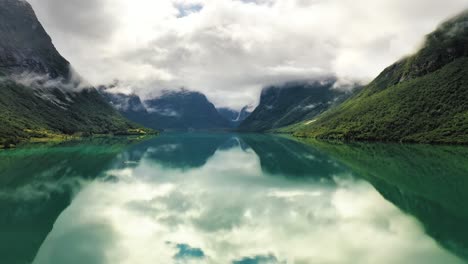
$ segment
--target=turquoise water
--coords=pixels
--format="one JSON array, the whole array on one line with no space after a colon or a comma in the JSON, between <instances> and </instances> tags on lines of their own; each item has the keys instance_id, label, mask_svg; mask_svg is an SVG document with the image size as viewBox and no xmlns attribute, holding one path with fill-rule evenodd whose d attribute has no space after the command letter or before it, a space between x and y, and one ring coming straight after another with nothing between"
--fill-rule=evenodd
<instances>
[{"instance_id":1,"label":"turquoise water","mask_svg":"<svg viewBox=\"0 0 468 264\"><path fill-rule=\"evenodd\" d=\"M0 152L0 263L71 264L206 263L373 263L468 263L468 149L464 147L447 147L381 144L330 144L315 142L306 144L284 137L264 135L193 134L165 134L152 139L137 141L122 138L91 140L54 146L40 146Z\"/></svg>"}]
</instances>

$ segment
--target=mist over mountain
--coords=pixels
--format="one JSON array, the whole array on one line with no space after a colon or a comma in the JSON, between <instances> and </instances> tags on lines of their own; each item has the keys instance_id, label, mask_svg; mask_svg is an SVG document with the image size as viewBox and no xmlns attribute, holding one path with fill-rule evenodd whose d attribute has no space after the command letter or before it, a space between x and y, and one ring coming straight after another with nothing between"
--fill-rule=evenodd
<instances>
[{"instance_id":1,"label":"mist over mountain","mask_svg":"<svg viewBox=\"0 0 468 264\"><path fill-rule=\"evenodd\" d=\"M240 110L236 110L229 108L218 108L217 110L220 114L222 116L231 123L231 127L236 128L252 113L252 106L245 106Z\"/></svg>"},{"instance_id":2,"label":"mist over mountain","mask_svg":"<svg viewBox=\"0 0 468 264\"><path fill-rule=\"evenodd\" d=\"M290 82L283 85L272 86L265 88L262 92L259 105L248 118L241 123L238 130L253 132L261 132L284 127L302 121L307 120L311 121L318 115L342 102L350 96L351 92L333 88L337 81L334 79L328 79L321 81L297 82Z\"/></svg>"},{"instance_id":3,"label":"mist over mountain","mask_svg":"<svg viewBox=\"0 0 468 264\"><path fill-rule=\"evenodd\" d=\"M51 39L37 19L32 8L26 1L10 0L0 0L0 124L0 146L7 146L31 138L47 138L64 134L85 133L126 133L130 130L139 128L119 115L111 106L107 104L95 89L91 87L83 87L87 84L72 70L69 62L58 53L53 44Z\"/></svg>"},{"instance_id":4,"label":"mist over mountain","mask_svg":"<svg viewBox=\"0 0 468 264\"><path fill-rule=\"evenodd\" d=\"M256 104L263 87L293 81L326 76L336 76L341 80L352 80L367 84L384 68L403 56L415 52L419 47L424 36L443 20L468 7L468 0L356 0L352 1L336 0L168 0L161 1L149 0L130 1L121 0L30 0L60 51L72 62L75 68L95 85L106 84L117 78L141 97L147 98L156 92L177 87L184 87L204 93L216 106L238 109L248 104Z\"/></svg>"},{"instance_id":5,"label":"mist over mountain","mask_svg":"<svg viewBox=\"0 0 468 264\"><path fill-rule=\"evenodd\" d=\"M468 9L459 15L442 24L432 33L427 36L424 46L415 54L399 61L385 69L378 77L355 96L338 107L324 114L316 122L309 124L303 123L297 127L296 135L329 139L411 142L428 143L468 143Z\"/></svg>"},{"instance_id":6,"label":"mist over mountain","mask_svg":"<svg viewBox=\"0 0 468 264\"><path fill-rule=\"evenodd\" d=\"M288 263L367 264L468 264L468 0L51 0L0 0L0 264L284 264Z\"/></svg>"},{"instance_id":7,"label":"mist over mountain","mask_svg":"<svg viewBox=\"0 0 468 264\"><path fill-rule=\"evenodd\" d=\"M141 127L133 122L152 128L166 130L223 130L236 128L244 132L295 131L296 135L326 138L437 142L464 141L466 128L466 102L465 75L467 51L466 12L440 26L438 30L427 37L425 45L417 54L406 58L389 67L361 92L344 91L335 87L342 85L343 79L338 77L326 79L330 71L312 67L316 60L307 60L307 68L302 60L298 65L286 59L292 54L284 55L281 60L283 64L251 66L256 69L268 69L267 76L255 77L245 73L237 74L257 80L254 86L240 81L225 82L232 87L246 85L251 87L265 83L278 83L263 89L258 107L253 112L248 108L239 109L223 107L216 108L204 93L185 90L166 90L156 97L141 97L141 92L120 93L108 88L95 89L74 71L70 64L56 49L50 37L39 22L31 5L22 0L0 0L0 120L4 124L0 130L0 145L5 145L31 138L45 138L58 135L114 133L119 134L138 131ZM150 74L145 70L132 72L144 82L145 76L149 75L174 80L176 75L185 75L178 72L172 72L163 67ZM238 105L242 102L231 95L220 100L223 88L216 96L209 96L219 105ZM198 9L176 18L184 21L195 14L205 15L206 8L202 5ZM188 57L192 53L184 49L166 50L171 56L184 54ZM228 72L232 68L218 63L212 73ZM153 86L153 95L172 82ZM138 59L141 54L126 54L126 60ZM198 58L196 62L212 63L221 61ZM257 8L280 8L275 5L269 6L255 4ZM283 81L292 79L307 80L305 74L314 81ZM155 48L163 58L165 53L164 49ZM167 39L161 39L160 45L167 45ZM227 50L221 49L215 52L224 55ZM235 8L247 8L243 2ZM270 52L262 55L269 57L276 53ZM197 80L193 80L193 87L200 84ZM135 81L132 87L140 85L140 81ZM207 75L199 74L205 81Z\"/></svg>"},{"instance_id":8,"label":"mist over mountain","mask_svg":"<svg viewBox=\"0 0 468 264\"><path fill-rule=\"evenodd\" d=\"M147 100L142 100L135 94L128 95L121 93L112 93L112 89L106 89L101 87L100 91L105 96L109 103L115 107L122 115L135 122L150 128L167 131L213 130L228 129L232 127L231 121L223 117L209 100L202 93L191 91L184 89L163 92L160 96Z\"/></svg>"}]
</instances>

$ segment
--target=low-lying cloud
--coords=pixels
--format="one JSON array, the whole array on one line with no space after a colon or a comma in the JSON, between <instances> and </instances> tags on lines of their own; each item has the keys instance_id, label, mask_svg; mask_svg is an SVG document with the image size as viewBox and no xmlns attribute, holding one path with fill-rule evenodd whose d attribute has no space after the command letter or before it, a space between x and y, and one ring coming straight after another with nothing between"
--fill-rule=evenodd
<instances>
[{"instance_id":1,"label":"low-lying cloud","mask_svg":"<svg viewBox=\"0 0 468 264\"><path fill-rule=\"evenodd\" d=\"M71 70L68 79L62 77L56 78L52 78L47 74L39 74L35 72L24 72L12 74L10 78L7 78L15 82L24 86L29 87L35 89L60 89L66 92L79 92L83 90L92 86L80 76L73 70Z\"/></svg>"},{"instance_id":2,"label":"low-lying cloud","mask_svg":"<svg viewBox=\"0 0 468 264\"><path fill-rule=\"evenodd\" d=\"M323 76L337 76L343 83L369 81L387 66L401 57L414 51L421 45L424 35L432 31L440 22L468 7L467 0L358 0L354 1L338 0L323 1L319 0L169 0L165 1L143 0L29 0L60 51L94 85L110 83L117 78L127 91L133 91L146 98L159 94L161 90L185 87L203 92L217 105L237 108L257 101L261 88L267 85L300 79L312 79Z\"/></svg>"}]
</instances>

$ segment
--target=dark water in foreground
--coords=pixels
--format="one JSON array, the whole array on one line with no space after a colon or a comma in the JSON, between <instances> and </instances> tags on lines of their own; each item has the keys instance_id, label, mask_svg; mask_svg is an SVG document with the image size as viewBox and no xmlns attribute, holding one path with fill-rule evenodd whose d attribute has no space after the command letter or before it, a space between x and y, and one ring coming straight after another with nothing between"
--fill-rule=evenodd
<instances>
[{"instance_id":1,"label":"dark water in foreground","mask_svg":"<svg viewBox=\"0 0 468 264\"><path fill-rule=\"evenodd\" d=\"M295 263L445 263L468 263L468 148L374 144L355 144L349 145L317 143L307 145L282 137L262 135L198 134L167 134L150 140L136 142L125 139L100 139L49 147L39 147L0 152L0 263L70 264L223 263L244 264Z\"/></svg>"}]
</instances>

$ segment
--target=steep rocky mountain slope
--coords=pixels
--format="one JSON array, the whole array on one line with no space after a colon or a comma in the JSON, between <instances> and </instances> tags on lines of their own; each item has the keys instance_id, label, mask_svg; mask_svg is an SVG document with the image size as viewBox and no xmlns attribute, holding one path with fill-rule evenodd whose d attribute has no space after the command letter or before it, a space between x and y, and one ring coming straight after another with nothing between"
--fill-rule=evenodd
<instances>
[{"instance_id":1,"label":"steep rocky mountain slope","mask_svg":"<svg viewBox=\"0 0 468 264\"><path fill-rule=\"evenodd\" d=\"M52 41L38 20L32 8L26 1L18 0L0 0L0 71L7 73L13 73L34 72L38 74L46 74L53 78L69 76L69 62L62 57L57 51L52 43Z\"/></svg>"},{"instance_id":2,"label":"steep rocky mountain slope","mask_svg":"<svg viewBox=\"0 0 468 264\"><path fill-rule=\"evenodd\" d=\"M306 120L311 120L331 107L335 106L349 97L351 93L334 88L335 80L331 79L329 80L306 82L292 82L282 85L267 87L262 91L259 105L248 118L239 125L239 130L250 132L261 132L288 126L292 124Z\"/></svg>"},{"instance_id":3,"label":"steep rocky mountain slope","mask_svg":"<svg viewBox=\"0 0 468 264\"><path fill-rule=\"evenodd\" d=\"M126 120L105 101L94 88L87 87L86 83L72 70L69 62L61 56L55 48L50 38L38 20L30 4L22 0L0 0L0 147L7 146L32 138L40 138L61 137L65 134L118 133L132 133L143 132L140 127Z\"/></svg>"}]
</instances>

